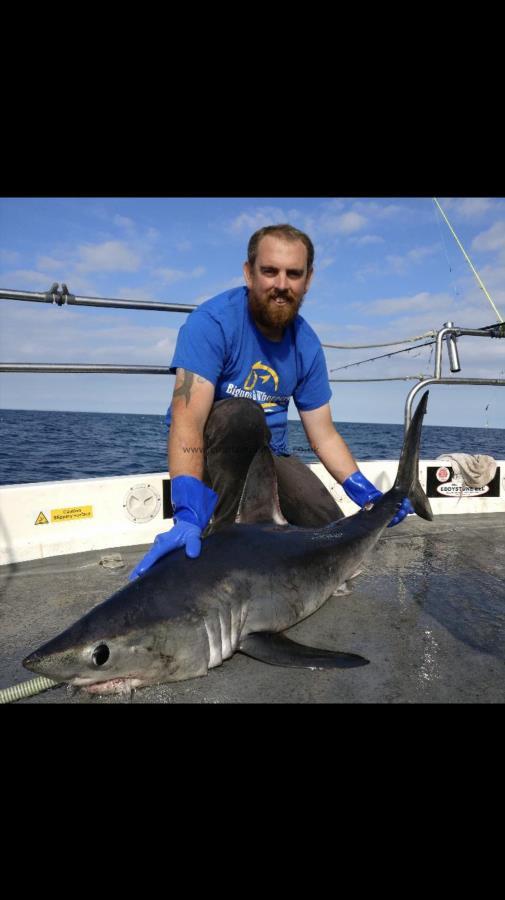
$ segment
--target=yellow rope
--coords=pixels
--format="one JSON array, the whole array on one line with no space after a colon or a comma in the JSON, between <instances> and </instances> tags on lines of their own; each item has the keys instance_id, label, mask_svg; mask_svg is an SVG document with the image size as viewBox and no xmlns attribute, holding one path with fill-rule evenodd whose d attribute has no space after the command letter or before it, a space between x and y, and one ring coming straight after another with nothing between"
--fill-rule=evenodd
<instances>
[{"instance_id":1,"label":"yellow rope","mask_svg":"<svg viewBox=\"0 0 505 900\"><path fill-rule=\"evenodd\" d=\"M465 258L470 266L480 286L484 292L492 307L499 321L504 323L504 320L495 305L472 262L461 243L446 215L435 196L433 199L440 211L457 243L463 253Z\"/></svg>"}]
</instances>

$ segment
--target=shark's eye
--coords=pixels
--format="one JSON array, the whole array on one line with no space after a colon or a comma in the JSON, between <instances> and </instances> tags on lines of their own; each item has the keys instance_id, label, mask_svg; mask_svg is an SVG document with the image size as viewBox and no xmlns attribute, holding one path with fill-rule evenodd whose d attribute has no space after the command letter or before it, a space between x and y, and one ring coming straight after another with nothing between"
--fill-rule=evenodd
<instances>
[{"instance_id":1,"label":"shark's eye","mask_svg":"<svg viewBox=\"0 0 505 900\"><path fill-rule=\"evenodd\" d=\"M104 643L96 647L92 655L92 660L95 666L99 667L105 664L109 658L110 654L109 648Z\"/></svg>"}]
</instances>

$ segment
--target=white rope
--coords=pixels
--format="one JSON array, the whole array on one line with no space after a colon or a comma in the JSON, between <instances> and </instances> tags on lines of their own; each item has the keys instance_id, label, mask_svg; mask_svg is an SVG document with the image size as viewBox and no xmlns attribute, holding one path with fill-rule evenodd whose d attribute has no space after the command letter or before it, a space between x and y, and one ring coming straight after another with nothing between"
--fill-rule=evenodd
<instances>
[{"instance_id":1,"label":"white rope","mask_svg":"<svg viewBox=\"0 0 505 900\"><path fill-rule=\"evenodd\" d=\"M402 340L374 344L362 345L340 344L326 343L322 343L322 347L337 349L363 349L379 347L383 347L418 341L426 337L436 337L437 333L436 331L429 331L418 336L406 338Z\"/></svg>"},{"instance_id":2,"label":"white rope","mask_svg":"<svg viewBox=\"0 0 505 900\"><path fill-rule=\"evenodd\" d=\"M399 380L417 380L421 381L428 377L430 377L423 374L418 375L403 376L384 378L371 378L357 379L335 378L330 378L329 381L332 382L377 382Z\"/></svg>"}]
</instances>

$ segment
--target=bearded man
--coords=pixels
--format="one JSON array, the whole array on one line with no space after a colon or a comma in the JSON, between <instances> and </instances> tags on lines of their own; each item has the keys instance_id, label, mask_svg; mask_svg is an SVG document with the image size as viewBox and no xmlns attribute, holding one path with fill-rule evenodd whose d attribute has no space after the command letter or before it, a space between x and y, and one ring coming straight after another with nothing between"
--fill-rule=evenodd
<instances>
[{"instance_id":1,"label":"bearded man","mask_svg":"<svg viewBox=\"0 0 505 900\"><path fill-rule=\"evenodd\" d=\"M268 444L273 452L277 477L280 508L288 524L318 528L343 516L342 510L318 477L288 449L287 420L289 401L293 398L308 440L317 457L350 498L361 507L382 495L362 474L348 446L333 425L329 402L331 395L324 352L318 337L299 312L313 276L314 247L309 236L287 224L263 227L251 236L243 269L246 285L227 291L199 305L180 330L171 369L177 375L172 400L167 414L168 454L174 527L156 538L154 544L130 575L130 580L144 573L156 560L177 547L185 546L187 557L199 556L202 537L235 520L247 472L257 450ZM398 524L412 509L407 498L389 525Z\"/></svg>"}]
</instances>

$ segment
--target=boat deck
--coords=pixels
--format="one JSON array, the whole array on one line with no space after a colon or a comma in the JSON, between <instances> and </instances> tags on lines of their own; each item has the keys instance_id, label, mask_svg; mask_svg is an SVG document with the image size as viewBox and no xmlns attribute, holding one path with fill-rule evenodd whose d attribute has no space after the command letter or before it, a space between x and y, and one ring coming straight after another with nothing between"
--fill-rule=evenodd
<instances>
[{"instance_id":1,"label":"boat deck","mask_svg":"<svg viewBox=\"0 0 505 900\"><path fill-rule=\"evenodd\" d=\"M432 524L411 516L399 527L388 530L368 559L350 594L331 597L321 610L290 630L290 636L301 643L358 653L371 660L368 666L349 670L317 671L272 667L238 653L204 677L188 681L142 688L125 697L90 695L63 685L18 702L25 704L48 703L367 703L497 703L505 699L505 518L502 513L438 515ZM78 553L0 567L0 632L1 636L0 689L34 678L21 664L24 657L125 584L129 572L148 546L127 547ZM118 552L126 565L110 570L99 563L103 557Z\"/></svg>"}]
</instances>

